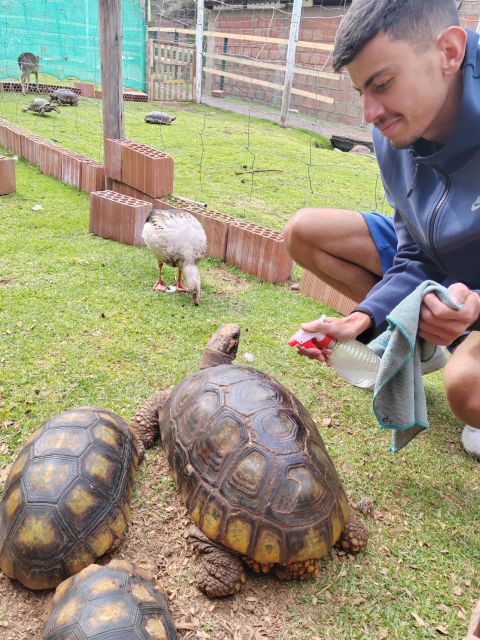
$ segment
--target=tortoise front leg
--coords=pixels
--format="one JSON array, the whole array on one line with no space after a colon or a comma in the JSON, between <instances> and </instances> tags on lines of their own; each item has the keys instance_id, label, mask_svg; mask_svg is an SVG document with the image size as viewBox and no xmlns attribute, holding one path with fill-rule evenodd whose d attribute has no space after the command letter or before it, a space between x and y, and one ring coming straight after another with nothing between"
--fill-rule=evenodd
<instances>
[{"instance_id":1,"label":"tortoise front leg","mask_svg":"<svg viewBox=\"0 0 480 640\"><path fill-rule=\"evenodd\" d=\"M343 551L354 555L364 550L368 541L368 529L360 518L353 511L351 507L349 516L340 537L335 546Z\"/></svg>"},{"instance_id":2,"label":"tortoise front leg","mask_svg":"<svg viewBox=\"0 0 480 640\"><path fill-rule=\"evenodd\" d=\"M197 587L209 597L220 597L232 595L240 591L246 581L246 577L242 561L233 555L223 547L209 540L196 526L191 526L187 539L197 552L203 554L203 564L196 576Z\"/></svg>"},{"instance_id":3,"label":"tortoise front leg","mask_svg":"<svg viewBox=\"0 0 480 640\"><path fill-rule=\"evenodd\" d=\"M154 443L159 434L159 429L162 409L171 395L171 388L155 394L146 401L135 414L130 422L130 427L137 433L138 437L145 447L150 448Z\"/></svg>"}]
</instances>

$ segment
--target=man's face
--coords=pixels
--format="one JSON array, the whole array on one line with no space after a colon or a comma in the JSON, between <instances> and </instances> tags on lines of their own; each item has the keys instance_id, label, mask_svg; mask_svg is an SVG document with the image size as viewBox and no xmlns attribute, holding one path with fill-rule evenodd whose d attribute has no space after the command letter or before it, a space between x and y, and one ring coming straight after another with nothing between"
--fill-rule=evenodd
<instances>
[{"instance_id":1,"label":"man's face","mask_svg":"<svg viewBox=\"0 0 480 640\"><path fill-rule=\"evenodd\" d=\"M442 72L441 51L432 44L419 54L407 40L392 40L382 33L368 42L347 68L354 88L362 95L365 121L377 127L393 146L400 148L406 147L421 137L436 141L443 141L445 130L450 131L451 122L444 122L442 111L448 95L448 85Z\"/></svg>"}]
</instances>

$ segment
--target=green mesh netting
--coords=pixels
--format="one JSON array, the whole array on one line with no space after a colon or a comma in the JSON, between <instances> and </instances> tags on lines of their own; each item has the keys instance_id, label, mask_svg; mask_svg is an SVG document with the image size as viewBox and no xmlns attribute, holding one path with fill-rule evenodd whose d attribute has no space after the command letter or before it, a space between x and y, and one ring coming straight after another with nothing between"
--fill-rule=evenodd
<instances>
[{"instance_id":1,"label":"green mesh netting","mask_svg":"<svg viewBox=\"0 0 480 640\"><path fill-rule=\"evenodd\" d=\"M19 78L19 70L17 59L21 52L29 51L40 57L40 73L39 82L42 82L42 74L49 74L61 80L72 76L82 81L101 82L99 41L98 36L98 0L0 0L0 78ZM123 86L145 91L146 65L146 27L144 11L144 0L123 0L122 5L123 57Z\"/></svg>"}]
</instances>

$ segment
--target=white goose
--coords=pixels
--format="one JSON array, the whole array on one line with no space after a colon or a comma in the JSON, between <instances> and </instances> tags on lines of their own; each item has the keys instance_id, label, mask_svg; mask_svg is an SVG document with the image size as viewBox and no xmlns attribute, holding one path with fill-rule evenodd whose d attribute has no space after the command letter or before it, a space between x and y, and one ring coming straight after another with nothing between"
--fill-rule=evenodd
<instances>
[{"instance_id":1,"label":"white goose","mask_svg":"<svg viewBox=\"0 0 480 640\"><path fill-rule=\"evenodd\" d=\"M170 289L162 277L163 264L178 268L176 287L178 291L189 292L192 296L194 304L198 305L200 301L200 276L196 263L205 256L207 241L205 232L199 221L192 215L184 210L171 208L166 210L152 209L146 221L142 233L146 246L150 249L157 259L159 268L159 276L152 289L158 291L166 291ZM182 272L185 279L185 286L182 282Z\"/></svg>"}]
</instances>

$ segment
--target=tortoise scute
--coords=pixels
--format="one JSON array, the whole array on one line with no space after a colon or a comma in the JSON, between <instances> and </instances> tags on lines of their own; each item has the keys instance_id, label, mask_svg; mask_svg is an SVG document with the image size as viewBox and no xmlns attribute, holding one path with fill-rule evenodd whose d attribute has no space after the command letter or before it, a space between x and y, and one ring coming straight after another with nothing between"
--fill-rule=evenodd
<instances>
[{"instance_id":1,"label":"tortoise scute","mask_svg":"<svg viewBox=\"0 0 480 640\"><path fill-rule=\"evenodd\" d=\"M125 422L113 413L103 409L83 408L62 413L48 421L26 443L11 471L0 504L0 568L9 576L34 589L43 589L57 586L64 579L92 562L118 542L125 530L138 457L134 437Z\"/></svg>"}]
</instances>

